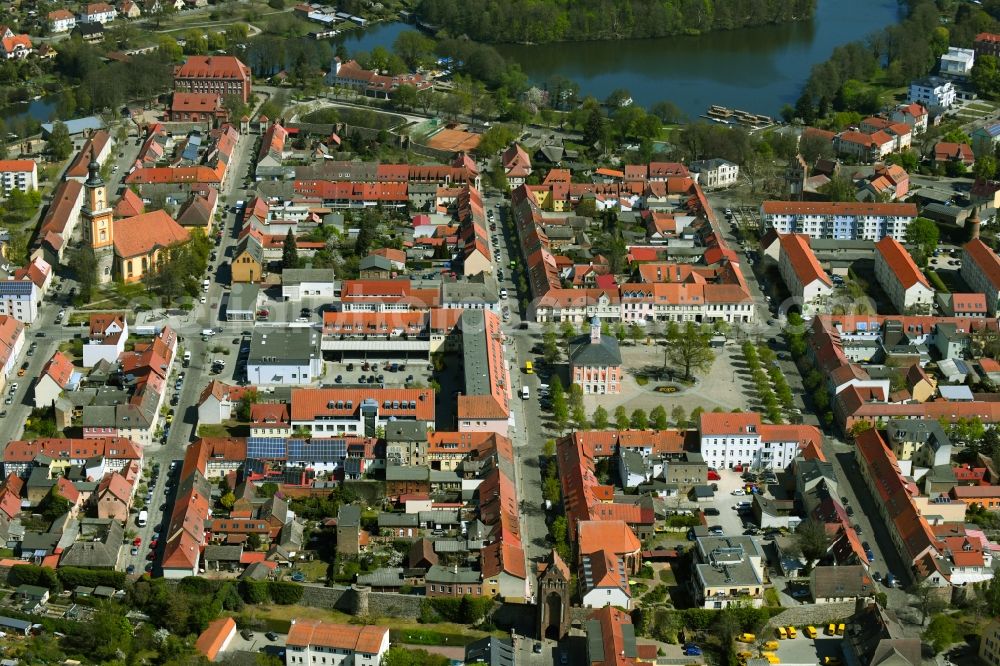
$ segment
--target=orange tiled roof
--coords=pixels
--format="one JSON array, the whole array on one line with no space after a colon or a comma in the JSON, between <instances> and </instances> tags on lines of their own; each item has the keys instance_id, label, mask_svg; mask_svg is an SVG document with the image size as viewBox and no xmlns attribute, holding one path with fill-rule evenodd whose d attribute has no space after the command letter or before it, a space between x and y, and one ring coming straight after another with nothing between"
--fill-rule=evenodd
<instances>
[{"instance_id":1,"label":"orange tiled roof","mask_svg":"<svg viewBox=\"0 0 1000 666\"><path fill-rule=\"evenodd\" d=\"M319 620L299 620L293 621L287 636L286 645L290 647L304 647L313 646L345 650L370 654L377 654L388 638L389 627L370 625L351 625L330 623Z\"/></svg>"}]
</instances>

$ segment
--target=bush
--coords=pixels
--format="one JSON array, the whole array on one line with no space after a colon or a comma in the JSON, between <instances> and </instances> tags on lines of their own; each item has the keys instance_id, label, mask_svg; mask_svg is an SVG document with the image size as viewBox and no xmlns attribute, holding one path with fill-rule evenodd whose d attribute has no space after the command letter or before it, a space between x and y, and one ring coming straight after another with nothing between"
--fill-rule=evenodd
<instances>
[{"instance_id":1,"label":"bush","mask_svg":"<svg viewBox=\"0 0 1000 666\"><path fill-rule=\"evenodd\" d=\"M241 597L249 604L259 604L267 602L269 598L269 593L267 581L244 580L240 582L239 591Z\"/></svg>"},{"instance_id":2,"label":"bush","mask_svg":"<svg viewBox=\"0 0 1000 666\"><path fill-rule=\"evenodd\" d=\"M271 581L268 585L268 590L271 600L275 603L281 605L290 605L298 603L302 598L304 591L301 585L292 582L278 581Z\"/></svg>"},{"instance_id":3,"label":"bush","mask_svg":"<svg viewBox=\"0 0 1000 666\"><path fill-rule=\"evenodd\" d=\"M493 600L488 597L478 597L465 594L461 599L446 597L436 597L422 600L420 622L425 623L434 623L442 621L475 625L482 621L493 608Z\"/></svg>"},{"instance_id":4,"label":"bush","mask_svg":"<svg viewBox=\"0 0 1000 666\"><path fill-rule=\"evenodd\" d=\"M15 588L21 585L32 585L44 587L55 594L62 590L61 582L55 570L50 568L27 564L19 564L12 567L7 579L8 585Z\"/></svg>"},{"instance_id":5,"label":"bush","mask_svg":"<svg viewBox=\"0 0 1000 666\"><path fill-rule=\"evenodd\" d=\"M65 588L79 586L94 587L101 585L112 587L117 590L125 588L126 573L118 571L103 571L69 567L60 567L57 571L60 580Z\"/></svg>"}]
</instances>

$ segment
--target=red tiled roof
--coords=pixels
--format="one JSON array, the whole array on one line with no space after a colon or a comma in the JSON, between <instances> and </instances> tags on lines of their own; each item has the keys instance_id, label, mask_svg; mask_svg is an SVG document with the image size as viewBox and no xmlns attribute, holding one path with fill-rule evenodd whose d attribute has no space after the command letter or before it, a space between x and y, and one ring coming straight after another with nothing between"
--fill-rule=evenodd
<instances>
[{"instance_id":1,"label":"red tiled roof","mask_svg":"<svg viewBox=\"0 0 1000 666\"><path fill-rule=\"evenodd\" d=\"M189 237L188 231L177 223L166 211L158 210L128 218L114 221L114 243L117 254L124 259L152 253L156 250L186 242Z\"/></svg>"},{"instance_id":2,"label":"red tiled roof","mask_svg":"<svg viewBox=\"0 0 1000 666\"><path fill-rule=\"evenodd\" d=\"M522 579L526 579L526 567L524 550L520 547L515 545L497 541L483 549L480 557L482 574L484 578L492 578L503 573Z\"/></svg>"},{"instance_id":3,"label":"red tiled roof","mask_svg":"<svg viewBox=\"0 0 1000 666\"><path fill-rule=\"evenodd\" d=\"M189 56L185 63L179 66L175 72L175 78L202 78L250 80L250 71L237 57L229 56L210 55L212 56Z\"/></svg>"},{"instance_id":4,"label":"red tiled roof","mask_svg":"<svg viewBox=\"0 0 1000 666\"><path fill-rule=\"evenodd\" d=\"M780 236L781 250L788 258L790 264L800 284L804 287L809 285L816 281L820 281L828 287L832 287L832 281L820 265L810 246L808 237L800 234L784 234Z\"/></svg>"},{"instance_id":5,"label":"red tiled roof","mask_svg":"<svg viewBox=\"0 0 1000 666\"><path fill-rule=\"evenodd\" d=\"M964 246L964 252L967 259L972 261L975 266L984 276L989 283L995 288L1000 288L1000 259L987 245L977 238L971 241Z\"/></svg>"},{"instance_id":6,"label":"red tiled roof","mask_svg":"<svg viewBox=\"0 0 1000 666\"><path fill-rule=\"evenodd\" d=\"M196 651L201 654L209 661L214 661L225 645L237 631L236 623L232 617L223 617L212 621L205 630L198 638L195 644Z\"/></svg>"},{"instance_id":7,"label":"red tiled roof","mask_svg":"<svg viewBox=\"0 0 1000 666\"><path fill-rule=\"evenodd\" d=\"M874 246L888 266L891 272L898 280L904 289L908 289L917 284L923 285L926 289L931 289L930 283L917 266L910 255L898 240L890 236L886 236Z\"/></svg>"},{"instance_id":8,"label":"red tiled roof","mask_svg":"<svg viewBox=\"0 0 1000 666\"><path fill-rule=\"evenodd\" d=\"M59 387L64 389L68 386L74 370L72 363L62 352L57 351L42 369L42 376L49 376Z\"/></svg>"},{"instance_id":9,"label":"red tiled roof","mask_svg":"<svg viewBox=\"0 0 1000 666\"><path fill-rule=\"evenodd\" d=\"M389 628L384 626L335 624L318 620L294 620L287 635L286 647L302 647L313 646L359 652L367 654L377 654L382 646L387 640Z\"/></svg>"},{"instance_id":10,"label":"red tiled roof","mask_svg":"<svg viewBox=\"0 0 1000 666\"><path fill-rule=\"evenodd\" d=\"M366 399L374 399L380 406L380 416L384 418L393 417L430 421L434 421L434 392L428 389L366 389L362 388L346 389L293 389L291 396L291 416L293 421L307 421L330 416L352 416L358 413L361 403ZM384 406L386 402L415 402L415 408L394 408ZM347 407L347 401L351 401L351 406ZM337 407L339 401L342 405Z\"/></svg>"}]
</instances>

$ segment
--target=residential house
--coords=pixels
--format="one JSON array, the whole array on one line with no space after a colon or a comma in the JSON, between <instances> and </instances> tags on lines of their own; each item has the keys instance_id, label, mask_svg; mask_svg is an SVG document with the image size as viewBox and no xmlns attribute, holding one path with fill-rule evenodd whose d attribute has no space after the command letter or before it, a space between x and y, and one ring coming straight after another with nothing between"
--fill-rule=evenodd
<instances>
[{"instance_id":1,"label":"residential house","mask_svg":"<svg viewBox=\"0 0 1000 666\"><path fill-rule=\"evenodd\" d=\"M9 279L0 283L0 315L12 317L26 324L31 324L37 319L41 296L40 291L33 282Z\"/></svg>"},{"instance_id":2,"label":"residential house","mask_svg":"<svg viewBox=\"0 0 1000 666\"><path fill-rule=\"evenodd\" d=\"M91 368L95 366L101 361L114 364L125 350L125 345L128 340L129 334L127 321L124 315L115 313L91 314L89 325L89 333L87 341L83 347L83 368Z\"/></svg>"},{"instance_id":3,"label":"residential house","mask_svg":"<svg viewBox=\"0 0 1000 666\"><path fill-rule=\"evenodd\" d=\"M899 241L888 236L876 243L875 272L876 279L899 314L930 314L933 305L935 292L928 280Z\"/></svg>"},{"instance_id":4,"label":"residential house","mask_svg":"<svg viewBox=\"0 0 1000 666\"><path fill-rule=\"evenodd\" d=\"M60 351L56 351L52 358L47 362L35 383L34 390L34 403L36 408L42 408L52 406L65 391L75 390L79 384L81 377L81 373L76 371L69 358Z\"/></svg>"},{"instance_id":5,"label":"residential house","mask_svg":"<svg viewBox=\"0 0 1000 666\"><path fill-rule=\"evenodd\" d=\"M696 537L694 574L691 579L691 588L697 606L709 609L722 609L731 605L761 607L764 603L764 586L767 581L764 555L760 542L752 536L725 536L721 537Z\"/></svg>"},{"instance_id":6,"label":"residential house","mask_svg":"<svg viewBox=\"0 0 1000 666\"><path fill-rule=\"evenodd\" d=\"M65 9L58 9L48 13L47 17L48 19L50 32L55 33L70 32L76 25L76 16L71 12Z\"/></svg>"},{"instance_id":7,"label":"residential house","mask_svg":"<svg viewBox=\"0 0 1000 666\"><path fill-rule=\"evenodd\" d=\"M94 495L97 508L97 517L104 519L113 519L127 524L137 482L140 477L140 467L138 461L134 461L121 471L110 471L106 473L99 483Z\"/></svg>"},{"instance_id":8,"label":"residential house","mask_svg":"<svg viewBox=\"0 0 1000 666\"><path fill-rule=\"evenodd\" d=\"M910 103L908 104L901 104L895 108L890 118L893 122L901 122L910 126L914 135L919 135L926 131L928 116L926 108L917 103Z\"/></svg>"},{"instance_id":9,"label":"residential house","mask_svg":"<svg viewBox=\"0 0 1000 666\"><path fill-rule=\"evenodd\" d=\"M249 229L245 229L233 252L233 259L231 263L231 279L233 283L241 282L246 283L252 283L261 281L265 266L263 238L262 233Z\"/></svg>"},{"instance_id":10,"label":"residential house","mask_svg":"<svg viewBox=\"0 0 1000 666\"><path fill-rule=\"evenodd\" d=\"M641 562L640 556L641 544L631 529L623 521L611 520L583 521L577 527L580 570L578 577L582 606L592 608L614 606L630 610L632 594L628 578L637 572Z\"/></svg>"},{"instance_id":11,"label":"residential house","mask_svg":"<svg viewBox=\"0 0 1000 666\"><path fill-rule=\"evenodd\" d=\"M236 418L235 409L245 394L254 388L248 387L232 386L218 380L211 380L201 394L198 404L198 423L203 424L219 424Z\"/></svg>"},{"instance_id":12,"label":"residential house","mask_svg":"<svg viewBox=\"0 0 1000 666\"><path fill-rule=\"evenodd\" d=\"M133 0L122 0L117 9L118 15L128 19L135 19L141 17L141 9L138 3Z\"/></svg>"},{"instance_id":13,"label":"residential house","mask_svg":"<svg viewBox=\"0 0 1000 666\"><path fill-rule=\"evenodd\" d=\"M25 324L12 317L0 315L0 390L5 389L14 371L25 341Z\"/></svg>"},{"instance_id":14,"label":"residential house","mask_svg":"<svg viewBox=\"0 0 1000 666\"><path fill-rule=\"evenodd\" d=\"M703 189L715 189L729 187L736 184L739 178L739 166L724 159L715 158L707 160L689 162L688 167L691 173L695 174L696 180Z\"/></svg>"},{"instance_id":15,"label":"residential house","mask_svg":"<svg viewBox=\"0 0 1000 666\"><path fill-rule=\"evenodd\" d=\"M505 150L501 157L501 163L508 181L511 187L514 187L525 184L526 178L532 173L532 167L530 158L528 154L519 144L515 142Z\"/></svg>"},{"instance_id":16,"label":"residential house","mask_svg":"<svg viewBox=\"0 0 1000 666\"><path fill-rule=\"evenodd\" d=\"M114 21L117 15L116 9L108 3L91 3L82 7L78 16L78 22L86 24L104 24Z\"/></svg>"},{"instance_id":17,"label":"residential house","mask_svg":"<svg viewBox=\"0 0 1000 666\"><path fill-rule=\"evenodd\" d=\"M951 162L955 162L960 163L966 167L972 167L975 161L973 149L968 144L964 143L944 142L942 141L935 143L933 150L933 157L935 165L942 165Z\"/></svg>"},{"instance_id":18,"label":"residential house","mask_svg":"<svg viewBox=\"0 0 1000 666\"><path fill-rule=\"evenodd\" d=\"M975 59L975 50L955 47L949 47L948 51L941 55L939 71L942 75L949 76L967 76L971 73Z\"/></svg>"},{"instance_id":19,"label":"residential house","mask_svg":"<svg viewBox=\"0 0 1000 666\"><path fill-rule=\"evenodd\" d=\"M858 599L856 603L855 611L847 621L843 649L847 663L865 666L875 666L882 664L896 666L918 666L923 663L921 642L919 637L907 637L901 625L889 612L877 603L869 603Z\"/></svg>"},{"instance_id":20,"label":"residential house","mask_svg":"<svg viewBox=\"0 0 1000 666\"><path fill-rule=\"evenodd\" d=\"M30 37L26 34L16 34L6 26L0 26L0 56L7 60L18 59L24 59L34 52L33 46Z\"/></svg>"},{"instance_id":21,"label":"residential house","mask_svg":"<svg viewBox=\"0 0 1000 666\"><path fill-rule=\"evenodd\" d=\"M875 595L878 590L866 567L859 565L825 566L814 567L809 578L809 590L814 603L819 604L861 600L874 600Z\"/></svg>"}]
</instances>

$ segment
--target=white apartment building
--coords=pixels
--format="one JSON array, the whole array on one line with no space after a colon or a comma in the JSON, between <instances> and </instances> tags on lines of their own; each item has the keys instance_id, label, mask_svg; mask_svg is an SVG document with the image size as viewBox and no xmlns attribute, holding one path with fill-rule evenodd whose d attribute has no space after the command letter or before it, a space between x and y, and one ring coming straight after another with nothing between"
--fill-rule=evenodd
<instances>
[{"instance_id":1,"label":"white apartment building","mask_svg":"<svg viewBox=\"0 0 1000 666\"><path fill-rule=\"evenodd\" d=\"M804 317L808 318L817 313L823 311L824 305L833 291L833 282L820 265L809 244L808 238L800 234L784 234L779 237L779 272L791 296L798 304Z\"/></svg>"},{"instance_id":2,"label":"white apartment building","mask_svg":"<svg viewBox=\"0 0 1000 666\"><path fill-rule=\"evenodd\" d=\"M25 192L38 189L37 164L31 160L0 160L0 183L5 193L15 189Z\"/></svg>"},{"instance_id":3,"label":"white apartment building","mask_svg":"<svg viewBox=\"0 0 1000 666\"><path fill-rule=\"evenodd\" d=\"M76 25L76 16L71 12L65 9L60 9L49 12L48 17L50 32L55 33L70 32Z\"/></svg>"},{"instance_id":4,"label":"white apartment building","mask_svg":"<svg viewBox=\"0 0 1000 666\"><path fill-rule=\"evenodd\" d=\"M975 59L975 51L972 49L966 49L954 47L949 47L948 52L942 55L940 59L940 72L942 75L961 76L965 76L971 73Z\"/></svg>"},{"instance_id":5,"label":"white apartment building","mask_svg":"<svg viewBox=\"0 0 1000 666\"><path fill-rule=\"evenodd\" d=\"M780 470L790 465L801 447L808 443L819 439L819 432L813 426L776 426L763 424L758 413L702 413L700 423L700 451L707 465L719 469L731 469L738 466L760 469Z\"/></svg>"},{"instance_id":6,"label":"white apartment building","mask_svg":"<svg viewBox=\"0 0 1000 666\"><path fill-rule=\"evenodd\" d=\"M983 293L986 297L987 313L992 317L997 315L998 307L998 299L1000 299L1000 258L987 246L980 239L975 239L964 245L960 275L974 293Z\"/></svg>"},{"instance_id":7,"label":"white apartment building","mask_svg":"<svg viewBox=\"0 0 1000 666\"><path fill-rule=\"evenodd\" d=\"M760 209L761 221L764 229L773 228L780 234L790 233L803 234L812 238L826 238L844 240L868 240L876 242L887 236L903 238L909 225L917 216L916 204L904 203L829 202L805 202L768 200L762 203Z\"/></svg>"},{"instance_id":8,"label":"white apartment building","mask_svg":"<svg viewBox=\"0 0 1000 666\"><path fill-rule=\"evenodd\" d=\"M938 76L930 76L911 82L909 90L909 102L918 103L930 110L939 113L953 106L956 100L956 91L952 81Z\"/></svg>"},{"instance_id":9,"label":"white apartment building","mask_svg":"<svg viewBox=\"0 0 1000 666\"><path fill-rule=\"evenodd\" d=\"M390 644L388 627L371 625L351 625L330 623L318 620L299 619L293 620L286 639L286 666L315 666L323 663L329 666L380 666Z\"/></svg>"},{"instance_id":10,"label":"white apartment building","mask_svg":"<svg viewBox=\"0 0 1000 666\"><path fill-rule=\"evenodd\" d=\"M40 291L34 283L28 280L6 280L0 282L0 315L7 315L27 324L31 324L37 319L41 296Z\"/></svg>"},{"instance_id":11,"label":"white apartment building","mask_svg":"<svg viewBox=\"0 0 1000 666\"><path fill-rule=\"evenodd\" d=\"M739 166L724 159L715 159L691 162L688 166L691 173L695 175L696 180L703 189L714 189L728 187L737 183L739 176Z\"/></svg>"},{"instance_id":12,"label":"white apartment building","mask_svg":"<svg viewBox=\"0 0 1000 666\"><path fill-rule=\"evenodd\" d=\"M912 313L929 314L933 305L935 292L926 277L917 266L909 253L896 238L886 237L876 244L875 273L878 282L900 314L908 314Z\"/></svg>"}]
</instances>

